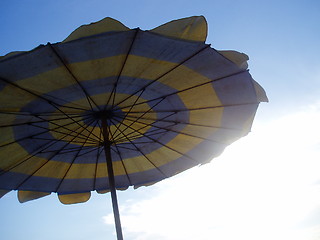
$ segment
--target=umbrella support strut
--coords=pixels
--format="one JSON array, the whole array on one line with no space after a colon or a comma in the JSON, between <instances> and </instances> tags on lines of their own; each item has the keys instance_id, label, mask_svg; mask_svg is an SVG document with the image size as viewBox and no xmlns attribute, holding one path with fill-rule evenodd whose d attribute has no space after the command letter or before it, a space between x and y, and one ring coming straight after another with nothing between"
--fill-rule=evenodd
<instances>
[{"instance_id":1,"label":"umbrella support strut","mask_svg":"<svg viewBox=\"0 0 320 240\"><path fill-rule=\"evenodd\" d=\"M112 203L115 222L116 231L118 240L123 240L122 230L121 226L120 217L117 198L115 185L115 181L112 163L111 154L111 142L109 139L109 134L107 125L107 121L106 117L101 118L102 127L102 131L104 139L104 150L106 158L107 168L108 172L109 186L110 187Z\"/></svg>"}]
</instances>

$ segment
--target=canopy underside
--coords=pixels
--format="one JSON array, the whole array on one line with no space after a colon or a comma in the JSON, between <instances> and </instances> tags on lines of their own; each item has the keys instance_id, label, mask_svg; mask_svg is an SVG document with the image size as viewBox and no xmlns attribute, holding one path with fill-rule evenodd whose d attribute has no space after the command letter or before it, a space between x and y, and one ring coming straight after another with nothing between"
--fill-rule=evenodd
<instances>
[{"instance_id":1,"label":"canopy underside","mask_svg":"<svg viewBox=\"0 0 320 240\"><path fill-rule=\"evenodd\" d=\"M91 191L102 193L110 191L105 154L103 148L106 139L103 139L101 117L106 118L115 178L116 188L123 189L149 185L195 166L206 163L221 153L225 147L249 132L259 102L267 100L265 92L252 78L247 69L247 55L232 51L217 51L204 44L207 33L207 26L204 17L193 17L171 22L149 31L137 29L131 30L115 20L107 18L97 23L80 27L61 43L46 45L26 53L0 58L0 170L0 187L2 195L11 190L19 190L18 195L19 201L23 202L42 197L56 191L61 202L67 204L88 201Z\"/></svg>"}]
</instances>

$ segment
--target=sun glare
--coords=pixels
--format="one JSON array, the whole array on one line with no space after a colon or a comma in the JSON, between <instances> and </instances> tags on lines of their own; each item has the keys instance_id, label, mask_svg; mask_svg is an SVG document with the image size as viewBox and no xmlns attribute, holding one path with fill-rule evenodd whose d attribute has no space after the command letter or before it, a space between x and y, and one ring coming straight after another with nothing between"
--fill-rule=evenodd
<instances>
[{"instance_id":1,"label":"sun glare","mask_svg":"<svg viewBox=\"0 0 320 240\"><path fill-rule=\"evenodd\" d=\"M319 181L318 170L320 166L319 160L319 151L316 147L319 142L316 136L320 136L320 128L317 123L320 122L320 114L312 107L309 111L297 113L280 118L268 123L257 125L251 134L228 147L222 155L205 166L194 168L171 179L166 180L151 187L149 191L155 191L156 196L137 202L129 201L122 208L121 213L125 235L136 236L136 240L155 239L166 239L185 240L198 239L205 240L209 239L226 240L240 239L253 240L281 240L285 239L296 240L314 240L320 237L319 232L320 220L312 222L308 221L313 212L320 208L320 200ZM310 122L303 129L299 128L302 120Z\"/></svg>"}]
</instances>

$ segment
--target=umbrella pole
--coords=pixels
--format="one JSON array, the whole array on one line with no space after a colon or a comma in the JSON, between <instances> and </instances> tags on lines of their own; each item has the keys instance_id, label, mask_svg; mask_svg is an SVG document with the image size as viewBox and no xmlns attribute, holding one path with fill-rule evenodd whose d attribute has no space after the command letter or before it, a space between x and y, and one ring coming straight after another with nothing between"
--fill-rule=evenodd
<instances>
[{"instance_id":1,"label":"umbrella pole","mask_svg":"<svg viewBox=\"0 0 320 240\"><path fill-rule=\"evenodd\" d=\"M115 222L116 231L118 240L123 240L122 230L121 226L120 217L117 198L115 185L115 181L112 162L111 155L111 143L109 139L109 134L107 126L107 122L106 118L102 118L102 129L104 140L104 150L106 158L107 168L108 172L109 186L110 187L112 203Z\"/></svg>"}]
</instances>

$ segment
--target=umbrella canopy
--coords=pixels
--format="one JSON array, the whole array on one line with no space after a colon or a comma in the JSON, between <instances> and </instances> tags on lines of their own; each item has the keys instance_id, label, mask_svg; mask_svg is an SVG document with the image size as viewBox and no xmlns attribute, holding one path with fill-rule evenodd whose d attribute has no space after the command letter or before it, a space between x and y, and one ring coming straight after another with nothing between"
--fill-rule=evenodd
<instances>
[{"instance_id":1,"label":"umbrella canopy","mask_svg":"<svg viewBox=\"0 0 320 240\"><path fill-rule=\"evenodd\" d=\"M221 153L225 147L249 132L257 108L260 102L267 100L264 90L253 80L247 69L247 55L232 51L218 51L204 43L207 35L207 25L203 16L173 21L149 31L128 28L114 19L106 18L96 23L82 26L61 43L42 45L31 51L8 54L0 59L0 188L3 194L11 190L18 190L19 201L23 202L56 192L61 202L68 204L88 201L91 191L102 193L109 191L113 188L120 189L150 185L197 165L206 163Z\"/></svg>"}]
</instances>

